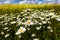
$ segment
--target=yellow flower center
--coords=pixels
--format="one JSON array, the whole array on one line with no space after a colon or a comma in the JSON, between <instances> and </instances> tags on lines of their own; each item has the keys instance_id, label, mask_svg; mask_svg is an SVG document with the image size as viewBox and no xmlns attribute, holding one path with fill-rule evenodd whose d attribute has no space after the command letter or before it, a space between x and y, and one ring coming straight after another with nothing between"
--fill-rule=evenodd
<instances>
[{"instance_id":1,"label":"yellow flower center","mask_svg":"<svg viewBox=\"0 0 60 40\"><path fill-rule=\"evenodd\" d=\"M23 30L20 30L20 32L23 32Z\"/></svg>"},{"instance_id":2,"label":"yellow flower center","mask_svg":"<svg viewBox=\"0 0 60 40\"><path fill-rule=\"evenodd\" d=\"M31 23L29 19L27 22L29 25Z\"/></svg>"}]
</instances>

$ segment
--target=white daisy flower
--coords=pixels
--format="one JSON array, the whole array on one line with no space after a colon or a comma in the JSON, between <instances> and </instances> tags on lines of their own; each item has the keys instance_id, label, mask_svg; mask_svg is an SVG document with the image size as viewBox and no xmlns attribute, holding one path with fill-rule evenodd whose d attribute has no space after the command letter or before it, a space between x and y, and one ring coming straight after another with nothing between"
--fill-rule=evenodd
<instances>
[{"instance_id":1,"label":"white daisy flower","mask_svg":"<svg viewBox=\"0 0 60 40\"><path fill-rule=\"evenodd\" d=\"M42 25L42 23L38 23L41 25Z\"/></svg>"},{"instance_id":2,"label":"white daisy flower","mask_svg":"<svg viewBox=\"0 0 60 40\"><path fill-rule=\"evenodd\" d=\"M57 21L60 21L60 18L56 18Z\"/></svg>"},{"instance_id":3,"label":"white daisy flower","mask_svg":"<svg viewBox=\"0 0 60 40\"><path fill-rule=\"evenodd\" d=\"M34 38L33 40L40 40L38 38Z\"/></svg>"},{"instance_id":4,"label":"white daisy flower","mask_svg":"<svg viewBox=\"0 0 60 40\"><path fill-rule=\"evenodd\" d=\"M46 28L51 29L53 29L49 26Z\"/></svg>"},{"instance_id":5,"label":"white daisy flower","mask_svg":"<svg viewBox=\"0 0 60 40\"><path fill-rule=\"evenodd\" d=\"M23 14L25 12L20 12Z\"/></svg>"},{"instance_id":6,"label":"white daisy flower","mask_svg":"<svg viewBox=\"0 0 60 40\"><path fill-rule=\"evenodd\" d=\"M44 18L40 17L41 20L44 20Z\"/></svg>"},{"instance_id":7,"label":"white daisy flower","mask_svg":"<svg viewBox=\"0 0 60 40\"><path fill-rule=\"evenodd\" d=\"M4 34L4 32L1 32L1 34Z\"/></svg>"},{"instance_id":8,"label":"white daisy flower","mask_svg":"<svg viewBox=\"0 0 60 40\"><path fill-rule=\"evenodd\" d=\"M42 21L43 24L46 24L46 21Z\"/></svg>"},{"instance_id":9,"label":"white daisy flower","mask_svg":"<svg viewBox=\"0 0 60 40\"><path fill-rule=\"evenodd\" d=\"M4 30L8 29L8 27L5 27Z\"/></svg>"},{"instance_id":10,"label":"white daisy flower","mask_svg":"<svg viewBox=\"0 0 60 40\"><path fill-rule=\"evenodd\" d=\"M31 20L27 20L26 23L26 25L31 26L29 25L33 25L33 22Z\"/></svg>"},{"instance_id":11,"label":"white daisy flower","mask_svg":"<svg viewBox=\"0 0 60 40\"><path fill-rule=\"evenodd\" d=\"M4 16L3 14L0 18L3 18Z\"/></svg>"},{"instance_id":12,"label":"white daisy flower","mask_svg":"<svg viewBox=\"0 0 60 40\"><path fill-rule=\"evenodd\" d=\"M25 18L21 19L24 20L25 20Z\"/></svg>"},{"instance_id":13,"label":"white daisy flower","mask_svg":"<svg viewBox=\"0 0 60 40\"><path fill-rule=\"evenodd\" d=\"M50 18L46 18L46 21L50 20Z\"/></svg>"},{"instance_id":14,"label":"white daisy flower","mask_svg":"<svg viewBox=\"0 0 60 40\"><path fill-rule=\"evenodd\" d=\"M23 27L20 27L16 33L14 34L18 35L25 32L27 30Z\"/></svg>"},{"instance_id":15,"label":"white daisy flower","mask_svg":"<svg viewBox=\"0 0 60 40\"><path fill-rule=\"evenodd\" d=\"M17 17L13 17L11 18L15 18Z\"/></svg>"},{"instance_id":16,"label":"white daisy flower","mask_svg":"<svg viewBox=\"0 0 60 40\"><path fill-rule=\"evenodd\" d=\"M7 34L6 33L5 38L9 36L11 34Z\"/></svg>"},{"instance_id":17,"label":"white daisy flower","mask_svg":"<svg viewBox=\"0 0 60 40\"><path fill-rule=\"evenodd\" d=\"M3 21L0 23L5 23Z\"/></svg>"},{"instance_id":18,"label":"white daisy flower","mask_svg":"<svg viewBox=\"0 0 60 40\"><path fill-rule=\"evenodd\" d=\"M56 15L56 18L59 18L60 16L60 15Z\"/></svg>"},{"instance_id":19,"label":"white daisy flower","mask_svg":"<svg viewBox=\"0 0 60 40\"><path fill-rule=\"evenodd\" d=\"M37 30L40 30L41 26L40 27L36 27Z\"/></svg>"},{"instance_id":20,"label":"white daisy flower","mask_svg":"<svg viewBox=\"0 0 60 40\"><path fill-rule=\"evenodd\" d=\"M50 18L56 18L58 16L54 15Z\"/></svg>"},{"instance_id":21,"label":"white daisy flower","mask_svg":"<svg viewBox=\"0 0 60 40\"><path fill-rule=\"evenodd\" d=\"M7 23L3 24L5 25L9 24Z\"/></svg>"},{"instance_id":22,"label":"white daisy flower","mask_svg":"<svg viewBox=\"0 0 60 40\"><path fill-rule=\"evenodd\" d=\"M32 34L31 37L33 37L37 34Z\"/></svg>"},{"instance_id":23,"label":"white daisy flower","mask_svg":"<svg viewBox=\"0 0 60 40\"><path fill-rule=\"evenodd\" d=\"M50 30L50 32L53 32L53 30Z\"/></svg>"},{"instance_id":24,"label":"white daisy flower","mask_svg":"<svg viewBox=\"0 0 60 40\"><path fill-rule=\"evenodd\" d=\"M19 16L18 14L17 19L19 19L20 15Z\"/></svg>"},{"instance_id":25,"label":"white daisy flower","mask_svg":"<svg viewBox=\"0 0 60 40\"><path fill-rule=\"evenodd\" d=\"M17 21L13 21L12 23L11 21L11 24L15 24L16 22Z\"/></svg>"},{"instance_id":26,"label":"white daisy flower","mask_svg":"<svg viewBox=\"0 0 60 40\"><path fill-rule=\"evenodd\" d=\"M51 16L54 15L54 14L55 13L51 12L47 15Z\"/></svg>"}]
</instances>

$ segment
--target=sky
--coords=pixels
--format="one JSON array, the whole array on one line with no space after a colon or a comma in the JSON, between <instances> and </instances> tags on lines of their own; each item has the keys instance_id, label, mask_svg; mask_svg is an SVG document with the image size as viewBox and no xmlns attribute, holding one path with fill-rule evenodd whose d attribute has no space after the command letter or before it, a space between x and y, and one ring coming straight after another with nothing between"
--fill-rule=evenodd
<instances>
[{"instance_id":1,"label":"sky","mask_svg":"<svg viewBox=\"0 0 60 40\"><path fill-rule=\"evenodd\" d=\"M0 4L60 4L60 0L0 0Z\"/></svg>"}]
</instances>

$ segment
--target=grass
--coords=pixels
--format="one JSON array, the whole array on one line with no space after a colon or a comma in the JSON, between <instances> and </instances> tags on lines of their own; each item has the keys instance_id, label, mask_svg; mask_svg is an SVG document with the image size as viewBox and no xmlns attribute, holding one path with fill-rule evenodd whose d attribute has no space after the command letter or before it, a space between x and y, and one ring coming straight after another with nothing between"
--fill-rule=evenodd
<instances>
[{"instance_id":1,"label":"grass","mask_svg":"<svg viewBox=\"0 0 60 40\"><path fill-rule=\"evenodd\" d=\"M21 19L22 22L24 22L30 19L34 22L35 21L41 22L41 19L40 18L35 18L30 15L33 15L32 13L37 12L37 14L36 14L37 17L37 14L42 17L44 17L44 16L42 16L39 14L40 12L39 11L41 11L40 9L42 9L42 11L44 14L48 13L49 14L51 12L57 13L59 15L59 18L60 18L60 5L59 4L4 4L4 5L0 5L0 40L33 40L34 38L38 38L39 40L60 40L60 21L58 21L54 18L50 20L51 24L49 24L47 23L47 24L40 25L37 23L37 24L29 26L29 25L27 27L25 27L25 25L19 25L16 23L11 24L11 22L14 22L14 21L20 23L20 20L19 21L16 20ZM19 38L20 35L17 35L17 36L15 34L17 31L22 26L26 28L26 32L23 33L21 34L22 37L21 38ZM47 29L47 26L51 26L52 29L53 30L53 32L50 32L51 29ZM26 10L26 9L34 9L34 10L25 12L24 10ZM42 26L40 30L36 30L36 27L39 27ZM32 34L34 34L37 35L35 37L31 37ZM6 34L10 34L9 36L5 38L5 36ZM8 27L8 29L4 30L5 27ZM29 17L29 16L33 18L26 18ZM5 14L8 14L8 15L4 16ZM5 23L7 23L7 25L4 25ZM30 28L30 31L27 29ZM49 15L47 18L50 17ZM2 33L1 32L4 32L4 34ZM48 12L46 12L46 9ZM53 9L54 11L52 11ZM13 18L14 16L15 18ZM16 25L18 25L17 27ZM7 30L9 30L8 32ZM11 18L11 19L8 19ZM21 13L21 12L23 12ZM10 20L8 21L8 20ZM38 11L37 10L38 10ZM20 16L19 15L20 15ZM2 18L1 18L2 17ZM5 19L6 19L6 20Z\"/></svg>"}]
</instances>

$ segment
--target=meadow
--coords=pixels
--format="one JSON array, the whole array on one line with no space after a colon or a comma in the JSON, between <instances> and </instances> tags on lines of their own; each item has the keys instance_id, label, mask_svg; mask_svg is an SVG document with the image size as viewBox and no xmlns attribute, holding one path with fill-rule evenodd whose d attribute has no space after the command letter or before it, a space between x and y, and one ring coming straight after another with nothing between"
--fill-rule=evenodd
<instances>
[{"instance_id":1,"label":"meadow","mask_svg":"<svg viewBox=\"0 0 60 40\"><path fill-rule=\"evenodd\" d=\"M60 5L58 4L5 4L1 5L0 3L0 40L60 40Z\"/></svg>"}]
</instances>

